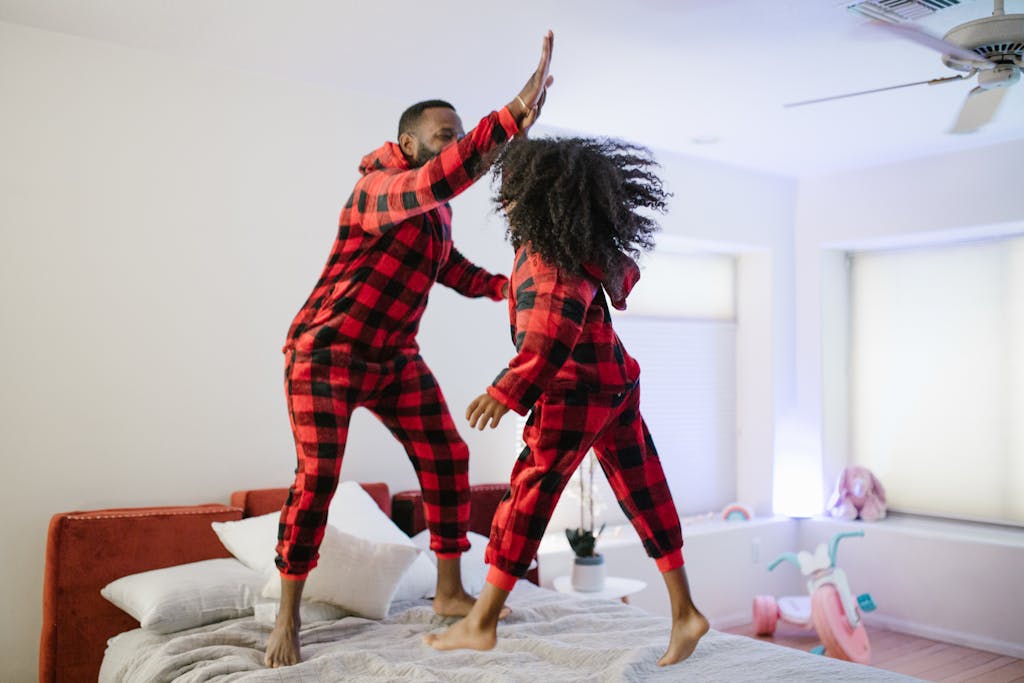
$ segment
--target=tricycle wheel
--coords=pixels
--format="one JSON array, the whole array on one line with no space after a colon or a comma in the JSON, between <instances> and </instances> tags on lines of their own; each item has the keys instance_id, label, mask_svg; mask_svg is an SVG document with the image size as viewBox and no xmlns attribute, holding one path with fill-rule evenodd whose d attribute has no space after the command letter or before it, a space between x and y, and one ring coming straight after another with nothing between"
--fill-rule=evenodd
<instances>
[{"instance_id":1,"label":"tricycle wheel","mask_svg":"<svg viewBox=\"0 0 1024 683\"><path fill-rule=\"evenodd\" d=\"M780 615L779 609L776 601L774 597L769 595L759 595L754 597L753 606L753 622L756 634L766 636L773 635Z\"/></svg>"}]
</instances>

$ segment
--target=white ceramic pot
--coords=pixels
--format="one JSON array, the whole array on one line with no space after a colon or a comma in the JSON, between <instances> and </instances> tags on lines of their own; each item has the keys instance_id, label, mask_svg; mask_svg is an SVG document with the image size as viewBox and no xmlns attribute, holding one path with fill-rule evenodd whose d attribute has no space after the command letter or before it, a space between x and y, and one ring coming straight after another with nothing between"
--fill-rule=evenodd
<instances>
[{"instance_id":1,"label":"white ceramic pot","mask_svg":"<svg viewBox=\"0 0 1024 683\"><path fill-rule=\"evenodd\" d=\"M582 592L598 592L604 588L606 572L603 555L597 554L589 557L576 557L574 563L571 576L571 583L574 590Z\"/></svg>"}]
</instances>

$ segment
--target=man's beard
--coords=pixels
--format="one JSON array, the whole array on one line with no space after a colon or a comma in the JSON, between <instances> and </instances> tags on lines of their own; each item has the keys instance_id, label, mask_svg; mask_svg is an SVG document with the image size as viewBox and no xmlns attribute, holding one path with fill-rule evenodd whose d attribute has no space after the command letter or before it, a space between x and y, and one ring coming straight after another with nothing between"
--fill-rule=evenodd
<instances>
[{"instance_id":1,"label":"man's beard","mask_svg":"<svg viewBox=\"0 0 1024 683\"><path fill-rule=\"evenodd\" d=\"M414 167L420 167L438 155L439 152L430 150L424 146L420 146L413 160Z\"/></svg>"}]
</instances>

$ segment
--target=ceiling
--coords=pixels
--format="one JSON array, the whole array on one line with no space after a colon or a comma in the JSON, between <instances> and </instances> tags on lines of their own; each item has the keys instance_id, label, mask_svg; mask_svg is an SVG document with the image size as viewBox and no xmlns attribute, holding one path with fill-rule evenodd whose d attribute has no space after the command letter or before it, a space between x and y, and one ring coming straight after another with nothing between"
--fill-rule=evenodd
<instances>
[{"instance_id":1,"label":"ceiling","mask_svg":"<svg viewBox=\"0 0 1024 683\"><path fill-rule=\"evenodd\" d=\"M953 75L934 51L871 28L867 19L846 10L846 0L523 0L511 4L460 0L415 1L295 0L0 0L0 20L342 90L376 94L403 104L438 96L454 102L467 122L512 98L535 66L544 30L556 32L552 71L556 79L541 121L549 126L628 139L662 149L787 176L807 176L1024 140L1024 82L1010 89L994 122L970 135L947 134L972 83L960 81L936 86L924 85L791 109L785 103ZM964 4L927 16L918 23L939 36L955 24L992 14L991 0L964 0ZM1024 13L1024 0L1006 0L1006 13Z\"/></svg>"}]
</instances>

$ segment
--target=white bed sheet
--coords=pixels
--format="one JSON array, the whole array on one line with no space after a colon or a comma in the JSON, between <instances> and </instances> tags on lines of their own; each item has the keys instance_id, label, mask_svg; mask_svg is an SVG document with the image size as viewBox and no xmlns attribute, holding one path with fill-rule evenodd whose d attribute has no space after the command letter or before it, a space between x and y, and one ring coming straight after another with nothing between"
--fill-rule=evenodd
<instances>
[{"instance_id":1,"label":"white bed sheet","mask_svg":"<svg viewBox=\"0 0 1024 683\"><path fill-rule=\"evenodd\" d=\"M557 683L563 681L751 681L913 681L918 679L802 652L745 637L710 631L687 661L663 669L655 664L667 646L670 621L635 607L608 600L583 600L521 582L508 598L512 613L499 627L497 647L491 651L436 652L421 642L422 634L441 629L454 620L437 617L426 600L396 603L386 619L377 621L355 617L304 624L301 633L303 661L295 666L271 670L261 666L269 627L248 616L169 635L151 634L138 628L110 639L99 678L100 683L225 683L233 681L291 683L389 681L420 681Z\"/></svg>"}]
</instances>

